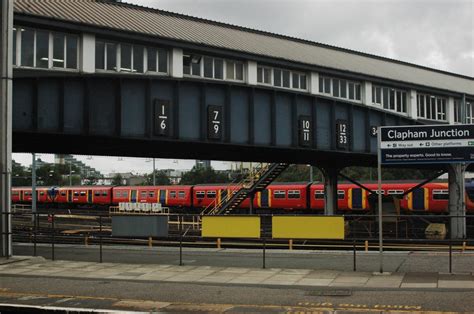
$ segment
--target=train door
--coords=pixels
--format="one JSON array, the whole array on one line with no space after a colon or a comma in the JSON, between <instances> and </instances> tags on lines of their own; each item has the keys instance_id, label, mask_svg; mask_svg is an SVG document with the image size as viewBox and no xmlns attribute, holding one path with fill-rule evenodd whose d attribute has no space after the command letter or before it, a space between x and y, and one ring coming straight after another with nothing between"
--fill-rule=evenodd
<instances>
[{"instance_id":1,"label":"train door","mask_svg":"<svg viewBox=\"0 0 474 314\"><path fill-rule=\"evenodd\" d=\"M20 203L21 202L23 202L24 198L24 192L25 191L21 190L19 196Z\"/></svg>"},{"instance_id":2,"label":"train door","mask_svg":"<svg viewBox=\"0 0 474 314\"><path fill-rule=\"evenodd\" d=\"M225 189L221 189L219 193L219 196L218 203L220 203L226 200L227 198L228 191Z\"/></svg>"},{"instance_id":3,"label":"train door","mask_svg":"<svg viewBox=\"0 0 474 314\"><path fill-rule=\"evenodd\" d=\"M92 190L88 190L87 197L87 203L92 204L93 202L93 192Z\"/></svg>"},{"instance_id":4,"label":"train door","mask_svg":"<svg viewBox=\"0 0 474 314\"><path fill-rule=\"evenodd\" d=\"M363 192L361 188L353 188L352 190L351 188L352 204L349 204L350 208L355 209L363 209Z\"/></svg>"},{"instance_id":5,"label":"train door","mask_svg":"<svg viewBox=\"0 0 474 314\"><path fill-rule=\"evenodd\" d=\"M132 188L131 193L131 197L130 199L132 203L135 203L137 200L137 190L133 190Z\"/></svg>"},{"instance_id":6,"label":"train door","mask_svg":"<svg viewBox=\"0 0 474 314\"><path fill-rule=\"evenodd\" d=\"M267 189L265 189L260 192L260 207L263 208L269 208L269 190Z\"/></svg>"},{"instance_id":7,"label":"train door","mask_svg":"<svg viewBox=\"0 0 474 314\"><path fill-rule=\"evenodd\" d=\"M67 193L67 201L68 203L72 203L72 196L73 192L72 190L68 190Z\"/></svg>"},{"instance_id":8,"label":"train door","mask_svg":"<svg viewBox=\"0 0 474 314\"><path fill-rule=\"evenodd\" d=\"M423 188L417 188L419 189L415 189L412 193L412 210L425 210L425 189Z\"/></svg>"},{"instance_id":9,"label":"train door","mask_svg":"<svg viewBox=\"0 0 474 314\"><path fill-rule=\"evenodd\" d=\"M159 190L159 202L163 205L161 206L166 206L166 190Z\"/></svg>"}]
</instances>

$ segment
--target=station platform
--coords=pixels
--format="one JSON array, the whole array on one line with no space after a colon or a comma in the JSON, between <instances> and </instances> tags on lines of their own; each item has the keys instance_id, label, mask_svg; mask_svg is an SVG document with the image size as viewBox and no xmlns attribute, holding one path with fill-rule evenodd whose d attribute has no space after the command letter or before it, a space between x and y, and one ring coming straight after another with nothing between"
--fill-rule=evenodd
<instances>
[{"instance_id":1,"label":"station platform","mask_svg":"<svg viewBox=\"0 0 474 314\"><path fill-rule=\"evenodd\" d=\"M423 272L389 272L381 274L377 272L300 268L269 268L224 266L192 265L194 260L186 259L186 265L140 263L140 251L150 251L142 248L134 250L135 262L104 262L68 260L49 260L43 257L18 256L0 260L0 312L5 305L47 307L67 307L109 310L176 312L202 311L206 312L285 311L357 311L363 309L382 313L388 311L435 311L440 310L467 311L474 309L474 301L471 297L474 290L474 274L470 272L457 273L431 272L427 269ZM210 255L216 250L202 249L200 254ZM72 251L72 246L62 249ZM188 259L194 254L188 252Z\"/></svg>"}]
</instances>

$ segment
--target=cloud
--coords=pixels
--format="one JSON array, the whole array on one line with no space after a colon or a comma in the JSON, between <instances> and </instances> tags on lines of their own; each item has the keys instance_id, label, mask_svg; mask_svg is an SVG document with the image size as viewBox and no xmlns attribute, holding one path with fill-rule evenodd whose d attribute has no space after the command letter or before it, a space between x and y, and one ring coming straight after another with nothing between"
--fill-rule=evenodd
<instances>
[{"instance_id":1,"label":"cloud","mask_svg":"<svg viewBox=\"0 0 474 314\"><path fill-rule=\"evenodd\" d=\"M234 0L128 0L129 2L223 22L296 37L387 57L470 76L474 76L474 1L466 0L333 0L314 1L304 0Z\"/></svg>"}]
</instances>

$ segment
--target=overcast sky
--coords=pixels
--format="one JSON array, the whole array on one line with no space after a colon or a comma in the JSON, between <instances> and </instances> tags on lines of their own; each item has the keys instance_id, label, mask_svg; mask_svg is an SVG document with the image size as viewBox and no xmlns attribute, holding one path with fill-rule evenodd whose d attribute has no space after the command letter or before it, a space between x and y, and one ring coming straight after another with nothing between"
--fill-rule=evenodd
<instances>
[{"instance_id":1,"label":"overcast sky","mask_svg":"<svg viewBox=\"0 0 474 314\"><path fill-rule=\"evenodd\" d=\"M125 0L123 1L247 27L296 37L400 60L474 77L474 0L294 0ZM80 156L79 159L105 173L116 172L151 172L151 163L143 159L127 158L93 157ZM159 159L156 168L173 168L190 169L195 161L169 160ZM31 156L24 154L14 154L14 159L26 165L31 163ZM229 167L228 163L216 162L212 165L219 169ZM44 160L53 161L53 155L41 155Z\"/></svg>"}]
</instances>

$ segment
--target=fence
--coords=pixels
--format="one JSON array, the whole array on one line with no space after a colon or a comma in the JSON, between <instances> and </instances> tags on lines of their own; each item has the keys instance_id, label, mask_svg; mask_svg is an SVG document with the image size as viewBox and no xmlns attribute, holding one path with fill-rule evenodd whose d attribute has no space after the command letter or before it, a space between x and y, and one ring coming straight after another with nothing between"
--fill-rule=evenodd
<instances>
[{"instance_id":1,"label":"fence","mask_svg":"<svg viewBox=\"0 0 474 314\"><path fill-rule=\"evenodd\" d=\"M349 215L333 217L321 216L297 216L285 215L286 219L294 217L295 223L283 233L281 227L289 222L277 222L282 216L263 215L257 216L226 216L222 217L193 215L167 215L169 223L167 235L162 237L147 237L141 238L113 237L111 219L110 215L63 215L52 213L3 213L4 218L12 221L12 232L2 234L2 237L10 235L15 243L28 243L32 248L32 255L38 255L38 248L49 248L49 258L56 260L57 246L64 244L97 247L95 261L104 262L104 246L123 245L131 246L144 245L151 247L158 245L179 247L179 264L183 265L183 248L192 246L220 248L224 247L254 248L261 249L262 267L266 267L268 249L274 249L345 250L352 253L352 270L358 270L357 258L367 258L362 252L370 252L378 250L378 219L376 215ZM437 215L385 215L383 219L383 227L384 249L388 251L421 251L440 252L446 255L447 270L453 272L453 254L467 254L472 248L473 217ZM329 235L325 233L314 236L295 227L303 221L312 218L339 219L343 223L329 229L340 228L335 234ZM467 223L467 237L463 239L449 239L451 219L465 219ZM213 222L211 229L200 230L205 223L206 219ZM235 219L230 225L223 222L226 217ZM238 227L242 232L232 233L231 225ZM294 231L294 235L287 233L290 229ZM314 228L310 223L305 229Z\"/></svg>"}]
</instances>

